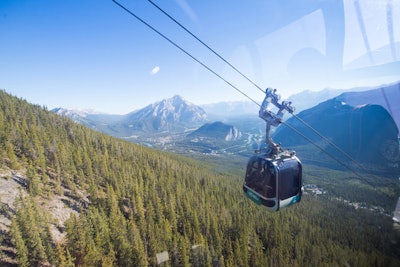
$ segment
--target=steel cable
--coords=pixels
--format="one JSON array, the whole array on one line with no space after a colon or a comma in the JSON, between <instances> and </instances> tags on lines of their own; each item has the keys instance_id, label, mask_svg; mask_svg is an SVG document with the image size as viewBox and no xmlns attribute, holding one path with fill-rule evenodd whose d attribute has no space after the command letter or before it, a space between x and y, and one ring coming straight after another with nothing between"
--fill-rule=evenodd
<instances>
[{"instance_id":1,"label":"steel cable","mask_svg":"<svg viewBox=\"0 0 400 267\"><path fill-rule=\"evenodd\" d=\"M132 16L148 27L184 53L227 84L250 100L258 106L261 107L260 104L238 88L194 56L148 23L131 11L117 1L116 0L112 0L113 2ZM167 16L181 27L193 37L205 46L222 60L250 82L260 90L265 93L261 88L221 56L202 41L190 31L171 16L150 0L147 0ZM336 158L317 144L296 129L292 126L282 121L282 125L283 124L288 127L309 142L318 148L330 157L341 165L347 168L357 176L365 181L365 179L348 166ZM290 114L301 121L304 124L312 130L319 136L328 143L336 148L340 152L349 157L353 161L359 164L346 153L325 137L317 131L311 126L305 122L296 115L292 113ZM366 181L369 185L371 183Z\"/></svg>"}]
</instances>

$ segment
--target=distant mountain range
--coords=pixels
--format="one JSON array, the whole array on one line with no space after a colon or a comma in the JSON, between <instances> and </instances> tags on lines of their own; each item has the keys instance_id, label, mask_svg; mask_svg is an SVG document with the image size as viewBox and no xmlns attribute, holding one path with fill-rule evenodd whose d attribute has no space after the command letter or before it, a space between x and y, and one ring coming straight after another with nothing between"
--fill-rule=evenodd
<instances>
[{"instance_id":1,"label":"distant mountain range","mask_svg":"<svg viewBox=\"0 0 400 267\"><path fill-rule=\"evenodd\" d=\"M345 92L357 92L376 88L364 87L359 87L357 88L345 89L341 89L327 88L319 91L315 91L305 90L299 93L292 95L285 99L292 102L295 109L295 113L297 113L314 106L322 102L337 96ZM210 104L200 105L207 113L209 117L215 119L220 119L220 120L233 117L254 115L258 118L258 112L259 106L255 105L255 103L250 101L235 101L231 102L223 102ZM259 99L260 104L263 99Z\"/></svg>"},{"instance_id":2,"label":"distant mountain range","mask_svg":"<svg viewBox=\"0 0 400 267\"><path fill-rule=\"evenodd\" d=\"M343 97L342 95L326 101L312 108L306 110L298 114L299 119L300 118L346 153L339 152L297 119L293 117L285 122L295 128L309 139L323 147L332 155L352 165L354 163L347 156L364 165L366 169L369 169L394 172L400 175L400 168L399 131L393 118L385 108L379 105L373 104L367 104L355 106L350 105L342 101ZM287 147L303 145L309 143L306 139L294 132L288 127L281 125L276 130L273 136L274 140L282 144Z\"/></svg>"},{"instance_id":3,"label":"distant mountain range","mask_svg":"<svg viewBox=\"0 0 400 267\"><path fill-rule=\"evenodd\" d=\"M295 108L295 113L298 113L302 111L312 107L322 102L337 96L342 93L346 91L347 90L337 89L324 89L320 91L314 91L306 90L296 94L290 96L285 100L293 102L292 103Z\"/></svg>"},{"instance_id":4,"label":"distant mountain range","mask_svg":"<svg viewBox=\"0 0 400 267\"><path fill-rule=\"evenodd\" d=\"M120 121L124 116L120 115L107 114L91 110L68 109L66 108L56 108L51 111L59 115L68 117L74 121L81 124L85 125L93 129L105 132L107 133L107 126L111 125Z\"/></svg>"},{"instance_id":5,"label":"distant mountain range","mask_svg":"<svg viewBox=\"0 0 400 267\"><path fill-rule=\"evenodd\" d=\"M212 115L214 119L219 118L225 122L219 121L210 122L208 115L202 107L193 104L185 100L179 96L174 97L157 102L139 110L123 115L113 115L90 111L80 110L74 110L59 108L52 110L57 114L68 117L76 122L87 126L98 131L144 145L156 147L159 149L173 151L199 151L203 153L204 147L208 147L206 151L216 151L226 146L226 142L240 142L244 134L235 126L229 122L233 122L246 131L260 132L259 127L264 128L263 123L257 116L255 111L250 118L241 112L234 114L242 114L240 119L225 120L222 116L216 116ZM238 105L234 103L229 104L232 110L237 110ZM219 108L227 107L225 104L221 104ZM225 114L230 114L230 112L225 112ZM239 147L248 146L246 144ZM246 107L245 103L242 108ZM196 149L192 148L196 145Z\"/></svg>"},{"instance_id":6,"label":"distant mountain range","mask_svg":"<svg viewBox=\"0 0 400 267\"><path fill-rule=\"evenodd\" d=\"M380 105L386 109L393 118L397 126L400 130L400 82L387 85L378 87L367 91L357 92L347 92L342 94L337 97L337 99L346 103L354 106L366 104L375 104Z\"/></svg>"},{"instance_id":7,"label":"distant mountain range","mask_svg":"<svg viewBox=\"0 0 400 267\"><path fill-rule=\"evenodd\" d=\"M132 135L138 132L149 134L163 132L175 133L176 132L183 132L194 127L197 128L208 121L206 112L202 108L191 103L179 96L176 96L151 104L142 109L123 115L117 115L105 114L80 110L74 110L58 108L53 110L55 113L69 117L75 121L102 132L119 137L124 137Z\"/></svg>"},{"instance_id":8,"label":"distant mountain range","mask_svg":"<svg viewBox=\"0 0 400 267\"><path fill-rule=\"evenodd\" d=\"M53 109L58 114L69 117L75 121L102 132L134 142L154 146L164 149L168 146L173 147L179 145L190 146L189 142L195 138L212 142L213 151L216 148L216 142L221 142L221 146L226 145L222 142L239 142L246 143L241 149L246 150L245 146L252 147L263 138L265 127L265 122L258 118L258 107L251 102L230 102L198 106L191 103L178 96L162 100L142 109L123 115L113 115L81 110ZM392 117L398 126L400 122L400 83L375 88L367 91L355 92L343 92L343 90L336 90L326 89L319 92L304 91L289 98L297 109L308 108L297 114L329 138L332 138L351 152L346 135L351 130L342 128L348 127L350 114L356 114L355 107L366 104L383 106L382 110L376 107L371 110L379 113L374 116L365 110L359 114L369 114L371 124L382 114L381 123L388 122L388 117ZM276 138L285 145L295 145L304 143L304 139L280 126L276 131ZM298 129L307 133L307 129L293 118L287 121ZM375 131L379 131L385 126L375 123ZM352 131L365 131L362 127ZM369 144L363 143L359 146L364 146ZM391 130L391 136L396 131ZM388 113L383 116L384 110ZM356 153L362 153L361 149Z\"/></svg>"},{"instance_id":9,"label":"distant mountain range","mask_svg":"<svg viewBox=\"0 0 400 267\"><path fill-rule=\"evenodd\" d=\"M151 133L163 131L178 132L200 126L211 121L222 121L229 124L234 124L236 118L243 117L258 120L258 106L249 101L224 102L197 106L185 100L180 96L174 96L174 97L154 103L140 110L123 115L116 115L97 112L90 110L76 110L61 108L57 108L53 110L55 113L69 117L75 121L86 125L97 130L114 135L125 136L134 131L140 131ZM354 106L362 104L377 104L386 108L393 117L400 129L400 82L394 84L372 88L365 92L366 88L356 88L344 90L338 89L325 89L317 92L306 90L302 92L291 96L286 99L292 102L296 109L294 113L298 113L319 104L319 103L340 95L340 100Z\"/></svg>"},{"instance_id":10,"label":"distant mountain range","mask_svg":"<svg viewBox=\"0 0 400 267\"><path fill-rule=\"evenodd\" d=\"M132 130L148 132L158 132L162 131L177 132L184 131L195 126L199 126L208 121L206 112L200 107L188 102L181 97L177 95L173 97L150 105L138 111L127 114L120 123L127 126Z\"/></svg>"},{"instance_id":11,"label":"distant mountain range","mask_svg":"<svg viewBox=\"0 0 400 267\"><path fill-rule=\"evenodd\" d=\"M396 242L386 242L396 235L391 221L393 201L397 201L399 190L397 180L380 179L368 184L355 182L351 173L308 165L304 170L305 181L313 183L309 188L321 188L325 196L320 197L305 191L305 201L290 212L282 212L276 215L266 214L265 209L253 205L240 194L241 177L245 166L244 158L236 158L242 148L230 143L228 148L219 151L217 146L199 147L196 151L188 147L188 152L201 153L202 161L195 161L155 150L151 150L92 131L67 119L51 113L37 105L32 105L21 99L0 91L0 156L0 266L48 266L75 265L96 266L106 262L119 266L155 266L159 253L171 255L171 261L164 264L172 266L187 265L233 265L241 258L240 265L265 266L272 261L273 265L303 265L310 266L366 263L373 262L380 266L389 263L398 266ZM316 251L317 261L309 261L308 253L298 253L297 262L290 256L296 243L286 241L294 238L289 228L300 229L295 236L304 251ZM223 124L215 123L203 128L233 131ZM203 157L204 153L232 153L227 157ZM337 249L350 242L361 245L343 250ZM336 254L334 260L320 261ZM272 224L264 223L274 215ZM82 116L86 119L100 114ZM370 114L366 112L363 117L369 118Z\"/></svg>"}]
</instances>

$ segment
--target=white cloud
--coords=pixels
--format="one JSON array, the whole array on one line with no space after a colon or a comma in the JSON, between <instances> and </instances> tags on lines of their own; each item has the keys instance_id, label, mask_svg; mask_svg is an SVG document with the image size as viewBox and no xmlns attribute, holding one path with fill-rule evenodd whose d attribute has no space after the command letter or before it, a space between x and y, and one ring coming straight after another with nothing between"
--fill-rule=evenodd
<instances>
[{"instance_id":1,"label":"white cloud","mask_svg":"<svg viewBox=\"0 0 400 267\"><path fill-rule=\"evenodd\" d=\"M156 74L160 71L160 67L159 66L155 66L151 71L151 75L155 75Z\"/></svg>"},{"instance_id":2,"label":"white cloud","mask_svg":"<svg viewBox=\"0 0 400 267\"><path fill-rule=\"evenodd\" d=\"M175 0L175 1L184 11L190 18L192 21L196 21L197 20L197 16L193 10L187 2L186 0Z\"/></svg>"}]
</instances>

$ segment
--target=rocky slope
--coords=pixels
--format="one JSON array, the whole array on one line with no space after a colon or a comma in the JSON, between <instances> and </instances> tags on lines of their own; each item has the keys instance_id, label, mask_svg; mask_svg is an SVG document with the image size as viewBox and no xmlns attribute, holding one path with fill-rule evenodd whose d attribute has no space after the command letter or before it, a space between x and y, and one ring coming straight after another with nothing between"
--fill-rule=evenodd
<instances>
[{"instance_id":1,"label":"rocky slope","mask_svg":"<svg viewBox=\"0 0 400 267\"><path fill-rule=\"evenodd\" d=\"M72 213L76 214L89 205L89 201L86 195L83 191L78 190L77 194L72 194L70 190L61 186L62 194L58 195L54 195L47 197L39 196L33 197L36 203L49 217L49 226L53 241L63 243L65 238L64 223L69 218ZM19 207L19 198L28 196L29 181L24 170L14 171L4 166L0 171L0 231L6 245L10 241L9 233L10 235L11 219L16 213ZM0 246L0 255L4 253L3 264L7 263L11 266L16 266L15 259L16 255L14 250L7 246Z\"/></svg>"},{"instance_id":2,"label":"rocky slope","mask_svg":"<svg viewBox=\"0 0 400 267\"><path fill-rule=\"evenodd\" d=\"M136 112L128 114L125 119L121 122L133 130L137 130L147 132L174 131L191 127L194 125L201 125L207 121L207 115L203 109L195 105L188 102L179 96L174 96L174 97L152 104Z\"/></svg>"},{"instance_id":3,"label":"rocky slope","mask_svg":"<svg viewBox=\"0 0 400 267\"><path fill-rule=\"evenodd\" d=\"M240 139L242 137L242 133L235 127L234 126L225 124L221 122L216 122L212 123L208 123L204 125L187 136L190 138L211 138L216 140L233 141Z\"/></svg>"}]
</instances>

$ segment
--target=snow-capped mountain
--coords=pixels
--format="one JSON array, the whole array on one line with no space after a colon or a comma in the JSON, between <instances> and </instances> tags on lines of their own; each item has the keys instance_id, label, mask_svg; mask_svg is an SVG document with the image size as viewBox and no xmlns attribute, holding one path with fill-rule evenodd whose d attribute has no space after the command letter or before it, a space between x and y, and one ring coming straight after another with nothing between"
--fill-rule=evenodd
<instances>
[{"instance_id":1,"label":"snow-capped mountain","mask_svg":"<svg viewBox=\"0 0 400 267\"><path fill-rule=\"evenodd\" d=\"M101 112L99 112L89 109L76 109L64 108L58 107L60 108L56 108L52 109L53 112L59 115L66 116L72 119L76 119L79 120L79 119L87 117L88 115L101 114Z\"/></svg>"},{"instance_id":2,"label":"snow-capped mountain","mask_svg":"<svg viewBox=\"0 0 400 267\"><path fill-rule=\"evenodd\" d=\"M108 133L107 129L111 125L118 123L119 121L123 119L123 115L117 115L107 114L93 110L89 109L78 109L60 108L56 108L51 111L61 116L65 116L71 119L76 122L87 126L93 129Z\"/></svg>"},{"instance_id":3,"label":"snow-capped mountain","mask_svg":"<svg viewBox=\"0 0 400 267\"><path fill-rule=\"evenodd\" d=\"M206 122L207 122L207 114L202 108L191 103L177 95L171 98L166 99L150 105L138 111L128 114L122 123L133 129L147 132L160 131L172 131L198 126Z\"/></svg>"},{"instance_id":4,"label":"snow-capped mountain","mask_svg":"<svg viewBox=\"0 0 400 267\"><path fill-rule=\"evenodd\" d=\"M59 108L51 110L59 115L66 116L77 122L111 135L122 137L131 135L134 132L140 132L153 133L165 131L173 132L178 131L183 131L189 128L198 127L208 121L206 112L202 108L191 103L176 95L171 98L162 100L137 111L132 112L125 115L120 115L104 114L90 110L82 110Z\"/></svg>"}]
</instances>

